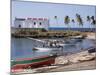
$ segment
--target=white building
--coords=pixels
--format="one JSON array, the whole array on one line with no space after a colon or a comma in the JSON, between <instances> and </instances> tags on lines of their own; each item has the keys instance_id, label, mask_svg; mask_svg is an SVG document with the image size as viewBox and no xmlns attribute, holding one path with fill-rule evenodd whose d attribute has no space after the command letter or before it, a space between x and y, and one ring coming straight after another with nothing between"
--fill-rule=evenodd
<instances>
[{"instance_id":1,"label":"white building","mask_svg":"<svg viewBox=\"0 0 100 75\"><path fill-rule=\"evenodd\" d=\"M17 28L43 28L48 29L49 25L49 19L45 18L26 18L28 19L22 18L15 18L14 23L14 27Z\"/></svg>"}]
</instances>

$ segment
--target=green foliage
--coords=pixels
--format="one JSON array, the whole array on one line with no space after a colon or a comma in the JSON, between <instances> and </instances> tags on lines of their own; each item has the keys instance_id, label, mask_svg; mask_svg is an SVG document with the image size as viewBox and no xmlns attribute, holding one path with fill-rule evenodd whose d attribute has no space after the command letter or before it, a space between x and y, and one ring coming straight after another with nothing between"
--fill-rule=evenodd
<instances>
[{"instance_id":1,"label":"green foliage","mask_svg":"<svg viewBox=\"0 0 100 75\"><path fill-rule=\"evenodd\" d=\"M90 16L87 16L87 21L90 21Z\"/></svg>"},{"instance_id":2,"label":"green foliage","mask_svg":"<svg viewBox=\"0 0 100 75\"><path fill-rule=\"evenodd\" d=\"M44 29L39 30L41 29L37 30L31 30L27 29L29 30L23 29L25 30L21 29L20 30L13 34L13 35L17 36L15 35L20 36L26 37L25 36L37 38L47 38L58 37L56 38L66 37L73 36L80 35L80 32L78 31L70 31L72 30L64 31L46 31L46 33Z\"/></svg>"},{"instance_id":3,"label":"green foliage","mask_svg":"<svg viewBox=\"0 0 100 75\"><path fill-rule=\"evenodd\" d=\"M76 14L76 18L78 23L80 24L78 25L83 25L83 21L80 15L78 14Z\"/></svg>"},{"instance_id":4,"label":"green foliage","mask_svg":"<svg viewBox=\"0 0 100 75\"><path fill-rule=\"evenodd\" d=\"M69 16L65 16L64 22L65 24L69 24L70 20Z\"/></svg>"},{"instance_id":5,"label":"green foliage","mask_svg":"<svg viewBox=\"0 0 100 75\"><path fill-rule=\"evenodd\" d=\"M94 16L92 16L91 19L92 20L91 24L94 25L96 24L96 19L95 21Z\"/></svg>"}]
</instances>

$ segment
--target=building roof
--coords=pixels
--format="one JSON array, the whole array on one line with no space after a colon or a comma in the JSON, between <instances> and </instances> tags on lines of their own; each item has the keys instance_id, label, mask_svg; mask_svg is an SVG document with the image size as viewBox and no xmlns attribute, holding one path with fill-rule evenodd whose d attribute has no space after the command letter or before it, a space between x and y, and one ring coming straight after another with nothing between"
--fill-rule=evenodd
<instances>
[{"instance_id":1,"label":"building roof","mask_svg":"<svg viewBox=\"0 0 100 75\"><path fill-rule=\"evenodd\" d=\"M26 19L24 18L15 18L15 20L24 21Z\"/></svg>"},{"instance_id":2,"label":"building roof","mask_svg":"<svg viewBox=\"0 0 100 75\"><path fill-rule=\"evenodd\" d=\"M22 18L16 18L14 19L19 21L30 20L44 20L44 21L49 19L45 18L26 18L28 19Z\"/></svg>"}]
</instances>

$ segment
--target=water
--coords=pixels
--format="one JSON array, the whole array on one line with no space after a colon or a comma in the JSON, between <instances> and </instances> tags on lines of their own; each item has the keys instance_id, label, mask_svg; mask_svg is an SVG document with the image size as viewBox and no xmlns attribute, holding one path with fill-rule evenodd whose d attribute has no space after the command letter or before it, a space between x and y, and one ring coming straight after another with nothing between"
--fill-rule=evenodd
<instances>
[{"instance_id":1,"label":"water","mask_svg":"<svg viewBox=\"0 0 100 75\"><path fill-rule=\"evenodd\" d=\"M85 32L86 31L90 31L95 32L96 30L96 28L64 28L58 27L60 28L54 27L49 27L49 30L69 30L80 31Z\"/></svg>"},{"instance_id":2,"label":"water","mask_svg":"<svg viewBox=\"0 0 100 75\"><path fill-rule=\"evenodd\" d=\"M39 43L35 41L24 38L12 38L11 41L11 59L22 58L27 58L40 56L45 55L51 54L50 53L53 51L45 50L46 51L42 50L33 51L32 48L37 46L41 46L42 44L43 43ZM81 48L85 49L94 45L96 45L94 43L95 41L88 39L83 39L80 41L72 42L72 45L69 43L66 44L63 49L65 49L63 51L68 53L69 52L76 52L80 50Z\"/></svg>"}]
</instances>

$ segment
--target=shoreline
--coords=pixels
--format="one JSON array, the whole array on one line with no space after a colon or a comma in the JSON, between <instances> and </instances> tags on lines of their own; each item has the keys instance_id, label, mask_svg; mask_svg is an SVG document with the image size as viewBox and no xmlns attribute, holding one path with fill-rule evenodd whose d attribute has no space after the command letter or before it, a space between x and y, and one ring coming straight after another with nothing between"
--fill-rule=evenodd
<instances>
[{"instance_id":1,"label":"shoreline","mask_svg":"<svg viewBox=\"0 0 100 75\"><path fill-rule=\"evenodd\" d=\"M27 38L27 37L41 39L46 39L59 38L57 39L62 38L69 38L74 37L81 36L81 38L91 39L95 40L96 38L96 32L82 32L74 31L76 32L72 31L67 31L69 32L65 32L61 33L63 32L57 33L53 32L55 33L42 32L40 32L44 34L45 33L47 34L43 35L27 35L19 34L21 35L17 34L11 34L12 37L17 38ZM59 34L59 35L58 36L58 34Z\"/></svg>"},{"instance_id":2,"label":"shoreline","mask_svg":"<svg viewBox=\"0 0 100 75\"><path fill-rule=\"evenodd\" d=\"M86 33L87 37L85 38L89 39L92 39L96 40L96 33L90 32Z\"/></svg>"},{"instance_id":3,"label":"shoreline","mask_svg":"<svg viewBox=\"0 0 100 75\"><path fill-rule=\"evenodd\" d=\"M70 55L60 56L55 59L55 64L54 64L50 66L46 66L32 69L24 69L24 71L20 72L12 73L15 74L30 74L41 73L56 72L71 71L86 70L91 70L96 69L96 53L88 53L88 51L83 51L81 52L75 53ZM80 58L80 62L79 60Z\"/></svg>"},{"instance_id":4,"label":"shoreline","mask_svg":"<svg viewBox=\"0 0 100 75\"><path fill-rule=\"evenodd\" d=\"M17 38L31 37L32 38L68 38L72 36L78 36L82 35L80 36L85 37L85 33L84 36L82 33L84 32L76 31L68 30L70 31L18 31L14 33L11 33L11 36Z\"/></svg>"}]
</instances>

